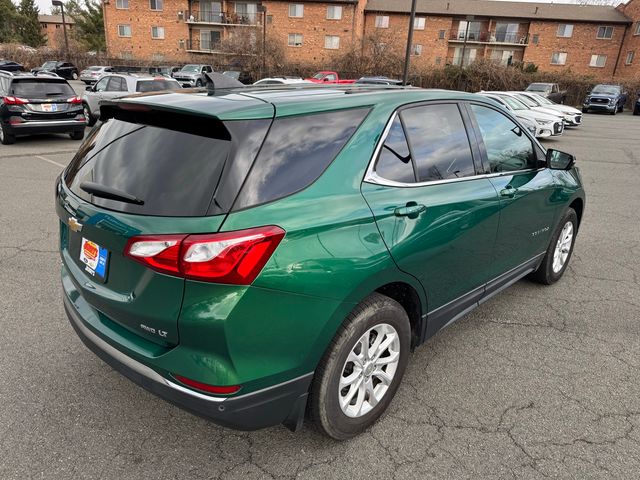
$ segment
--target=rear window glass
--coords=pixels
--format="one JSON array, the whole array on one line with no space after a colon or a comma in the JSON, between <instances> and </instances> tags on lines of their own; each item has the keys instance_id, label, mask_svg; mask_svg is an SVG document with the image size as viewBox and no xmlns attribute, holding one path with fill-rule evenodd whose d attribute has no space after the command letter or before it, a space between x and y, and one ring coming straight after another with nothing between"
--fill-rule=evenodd
<instances>
[{"instance_id":1,"label":"rear window glass","mask_svg":"<svg viewBox=\"0 0 640 480\"><path fill-rule=\"evenodd\" d=\"M147 92L167 90L174 90L182 88L178 83L174 81L164 80L158 79L160 80L150 80L138 81L136 87L136 92Z\"/></svg>"},{"instance_id":2,"label":"rear window glass","mask_svg":"<svg viewBox=\"0 0 640 480\"><path fill-rule=\"evenodd\" d=\"M11 86L11 94L17 96L31 98L55 96L72 96L76 94L71 87L64 81L54 81L43 79L23 79L19 80L15 79Z\"/></svg>"},{"instance_id":3,"label":"rear window glass","mask_svg":"<svg viewBox=\"0 0 640 480\"><path fill-rule=\"evenodd\" d=\"M223 172L237 170L232 159L239 154L254 159L258 147L254 142L244 142L253 147L252 151L237 147L232 139L234 135L242 141L243 134L263 138L269 121L244 121L228 122L229 128L215 119L196 118L172 114L170 121L164 121L169 117L160 114L160 121L142 123L137 113L128 116L124 114L107 120L91 133L70 164L65 173L65 184L76 195L92 204L112 210L137 214L161 216L206 216L208 212L225 213L214 197L236 197L240 185L229 183L222 185ZM90 182L134 196L145 203L140 205L120 201L89 194L81 188L83 182ZM174 123L179 124L179 130L168 127ZM230 185L234 192L227 192ZM247 167L240 175L246 175ZM212 202L217 208L210 209Z\"/></svg>"},{"instance_id":4,"label":"rear window glass","mask_svg":"<svg viewBox=\"0 0 640 480\"><path fill-rule=\"evenodd\" d=\"M265 203L290 195L311 185L331 163L358 128L368 113L368 108L354 109L276 119L234 206L234 211Z\"/></svg>"}]
</instances>

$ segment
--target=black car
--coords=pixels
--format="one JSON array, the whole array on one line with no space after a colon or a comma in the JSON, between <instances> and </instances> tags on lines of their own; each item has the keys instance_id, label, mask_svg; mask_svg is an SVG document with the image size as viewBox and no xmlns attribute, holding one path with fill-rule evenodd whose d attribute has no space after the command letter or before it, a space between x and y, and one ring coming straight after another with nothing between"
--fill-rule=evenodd
<instances>
[{"instance_id":1,"label":"black car","mask_svg":"<svg viewBox=\"0 0 640 480\"><path fill-rule=\"evenodd\" d=\"M627 93L621 85L611 84L597 84L586 97L583 103L582 112L587 113L590 111L599 111L606 112L612 115L623 111L627 98Z\"/></svg>"},{"instance_id":2,"label":"black car","mask_svg":"<svg viewBox=\"0 0 640 480\"><path fill-rule=\"evenodd\" d=\"M83 140L86 123L83 113L82 100L75 93L67 81L54 75L43 73L37 75L29 73L16 73L0 71L0 143L7 145L15 142L17 136L48 133L68 133L73 140Z\"/></svg>"},{"instance_id":3,"label":"black car","mask_svg":"<svg viewBox=\"0 0 640 480\"><path fill-rule=\"evenodd\" d=\"M0 59L0 70L7 71L24 71L24 69L23 65L19 64L19 63L7 60Z\"/></svg>"},{"instance_id":4,"label":"black car","mask_svg":"<svg viewBox=\"0 0 640 480\"><path fill-rule=\"evenodd\" d=\"M70 79L77 80L79 77L79 72L76 66L71 63L67 62L57 61L46 61L41 67L35 68L30 71L33 73L37 73L43 71L52 72L66 79Z\"/></svg>"}]
</instances>

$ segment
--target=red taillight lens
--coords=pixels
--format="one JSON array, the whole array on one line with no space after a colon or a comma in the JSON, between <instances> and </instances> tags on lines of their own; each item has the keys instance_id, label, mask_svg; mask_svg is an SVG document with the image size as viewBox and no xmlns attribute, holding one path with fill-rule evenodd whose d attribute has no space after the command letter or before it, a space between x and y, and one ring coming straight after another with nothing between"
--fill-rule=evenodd
<instances>
[{"instance_id":1,"label":"red taillight lens","mask_svg":"<svg viewBox=\"0 0 640 480\"><path fill-rule=\"evenodd\" d=\"M238 392L242 386L217 386L206 384L177 375L174 375L174 378L186 385L193 388L210 393L219 394L230 394Z\"/></svg>"},{"instance_id":2,"label":"red taillight lens","mask_svg":"<svg viewBox=\"0 0 640 480\"><path fill-rule=\"evenodd\" d=\"M11 96L5 96L3 101L5 105L20 105L29 104L28 100L23 99L19 97Z\"/></svg>"},{"instance_id":3,"label":"red taillight lens","mask_svg":"<svg viewBox=\"0 0 640 480\"><path fill-rule=\"evenodd\" d=\"M169 274L202 281L228 284L249 285L254 281L285 235L285 231L275 225L251 229L213 234L141 236L129 238L124 255L157 271Z\"/></svg>"},{"instance_id":4,"label":"red taillight lens","mask_svg":"<svg viewBox=\"0 0 640 480\"><path fill-rule=\"evenodd\" d=\"M68 99L67 102L69 103L76 104L80 104L82 103L82 99L80 97L76 96L73 97Z\"/></svg>"}]
</instances>

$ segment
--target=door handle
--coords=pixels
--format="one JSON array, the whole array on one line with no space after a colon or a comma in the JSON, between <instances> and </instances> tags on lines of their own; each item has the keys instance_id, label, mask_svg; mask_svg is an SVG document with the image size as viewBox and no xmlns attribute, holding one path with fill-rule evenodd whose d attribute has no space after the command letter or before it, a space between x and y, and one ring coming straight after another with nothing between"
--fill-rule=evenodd
<instances>
[{"instance_id":1,"label":"door handle","mask_svg":"<svg viewBox=\"0 0 640 480\"><path fill-rule=\"evenodd\" d=\"M413 202L411 202L404 207L399 207L394 210L394 215L399 217L406 216L412 218L417 218L418 215L426 210L426 205L416 204Z\"/></svg>"},{"instance_id":2,"label":"door handle","mask_svg":"<svg viewBox=\"0 0 640 480\"><path fill-rule=\"evenodd\" d=\"M516 194L518 190L515 188L511 186L507 185L504 189L500 190L500 195L503 197L513 198Z\"/></svg>"}]
</instances>

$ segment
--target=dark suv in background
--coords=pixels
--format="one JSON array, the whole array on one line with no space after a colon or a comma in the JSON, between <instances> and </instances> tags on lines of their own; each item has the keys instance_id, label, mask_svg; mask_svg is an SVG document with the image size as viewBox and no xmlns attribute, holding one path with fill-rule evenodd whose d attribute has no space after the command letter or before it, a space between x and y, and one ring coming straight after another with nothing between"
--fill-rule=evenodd
<instances>
[{"instance_id":1,"label":"dark suv in background","mask_svg":"<svg viewBox=\"0 0 640 480\"><path fill-rule=\"evenodd\" d=\"M597 84L586 97L583 103L582 112L587 113L590 111L603 111L613 115L624 110L624 106L627 100L627 93L621 85L605 84Z\"/></svg>"},{"instance_id":2,"label":"dark suv in background","mask_svg":"<svg viewBox=\"0 0 640 480\"><path fill-rule=\"evenodd\" d=\"M16 73L0 71L0 142L5 145L14 143L17 136L48 133L68 133L73 140L81 140L84 136L86 122L83 114L82 101L75 93L67 81L55 75L47 74Z\"/></svg>"}]
</instances>

